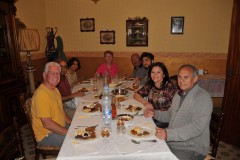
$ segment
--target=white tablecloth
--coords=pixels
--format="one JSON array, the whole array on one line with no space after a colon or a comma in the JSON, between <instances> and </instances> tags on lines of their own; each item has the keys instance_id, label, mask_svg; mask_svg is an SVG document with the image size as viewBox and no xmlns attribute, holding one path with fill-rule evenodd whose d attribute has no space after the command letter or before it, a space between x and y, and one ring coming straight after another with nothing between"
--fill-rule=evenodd
<instances>
[{"instance_id":1,"label":"white tablecloth","mask_svg":"<svg viewBox=\"0 0 240 160\"><path fill-rule=\"evenodd\" d=\"M78 105L78 109L76 111L74 116L70 127L60 151L60 152L57 158L59 160L65 160L69 159L73 160L78 159L78 160L85 159L102 159L106 160L111 159L117 160L130 159L143 159L151 160L149 159L168 160L176 160L177 158L172 154L165 141L160 140L155 137L155 125L151 118L146 118L143 116L135 116L133 120L130 124L126 125L126 128L130 127L135 125L149 128L152 134L152 136L143 139L157 139L157 142L155 143L147 142L139 144L135 144L131 142L131 139L136 139L136 138L127 133L123 136L117 136L117 120L112 120L112 132L110 138L110 143L103 143L102 138L100 134L100 130L102 125L101 114L88 115L83 113L81 107L81 103L85 101L96 101L97 99L93 98L93 94L91 93L86 95L86 97L76 98L75 101ZM78 130L79 126L92 126L98 124L98 126L96 129L97 134L97 138L91 141L85 141L75 140L74 133ZM123 103L123 105L134 104L142 105L131 98L133 94L129 93L127 101ZM118 114L127 112L122 109L117 109Z\"/></svg>"}]
</instances>

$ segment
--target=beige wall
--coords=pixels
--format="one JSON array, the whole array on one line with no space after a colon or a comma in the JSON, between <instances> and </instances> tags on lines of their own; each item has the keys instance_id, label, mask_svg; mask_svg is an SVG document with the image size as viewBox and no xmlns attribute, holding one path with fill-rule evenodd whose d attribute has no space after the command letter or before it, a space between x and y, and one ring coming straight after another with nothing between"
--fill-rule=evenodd
<instances>
[{"instance_id":1,"label":"beige wall","mask_svg":"<svg viewBox=\"0 0 240 160\"><path fill-rule=\"evenodd\" d=\"M45 27L58 27L58 34L63 38L64 46L64 51L68 52L95 51L103 51L109 49L115 51L134 51L167 52L172 53L185 52L192 53L190 52L227 53L233 0L182 0L173 0L169 1L163 0L99 0L96 5L92 0L39 0L35 1L27 0L19 0L16 2L17 12L17 17L21 19L29 28L35 28L39 29L41 36L41 48L40 52L44 52L46 44L45 36L46 34ZM130 17L132 18L137 16L149 18L149 43L148 47L126 47L126 20ZM184 35L174 35L170 34L170 26L171 16L185 16ZM116 30L116 45L101 45L99 42L99 30ZM80 18L88 18L95 18L96 32L80 32Z\"/></svg>"},{"instance_id":2,"label":"beige wall","mask_svg":"<svg viewBox=\"0 0 240 160\"><path fill-rule=\"evenodd\" d=\"M114 50L114 60L120 67L122 73L127 75L131 74L132 68L129 57L134 52L140 53L144 51L152 52L155 56L155 61L161 61L165 63L168 68L171 75L176 73L177 69L181 64L188 63L194 64L199 68L203 68L208 70L210 74L225 74L230 30L231 16L233 0L180 0L173 0L169 1L163 0L101 0L96 3L90 0L19 0L16 2L17 12L17 18L19 18L26 24L28 28L35 28L39 30L41 37L41 50L37 52L33 52L33 63L37 69L34 74L37 80L41 80L42 76L43 65L47 62L44 54L46 43L46 27L58 27L58 33L63 39L65 54L69 57L75 56L79 58L83 67L78 73L81 76L88 78L93 75L98 64L103 62L102 56L104 50ZM126 47L126 21L129 17L133 18L137 16L149 18L149 43L148 47ZM171 16L185 16L184 35L174 35L170 34ZM100 37L99 32L102 30L116 30L116 44L112 45L100 45ZM95 32L80 32L80 18L95 18ZM25 65L25 53L21 55L23 65Z\"/></svg>"},{"instance_id":3,"label":"beige wall","mask_svg":"<svg viewBox=\"0 0 240 160\"><path fill-rule=\"evenodd\" d=\"M42 52L45 50L46 42L45 43L46 39L45 38L47 21L46 20L46 12L45 1L43 0L18 0L15 5L16 5L17 9L16 18L18 18L30 29L38 29L40 36L41 41L40 46L40 50L39 52ZM34 52L33 54L38 53L38 52ZM22 55L25 55L23 52Z\"/></svg>"}]
</instances>

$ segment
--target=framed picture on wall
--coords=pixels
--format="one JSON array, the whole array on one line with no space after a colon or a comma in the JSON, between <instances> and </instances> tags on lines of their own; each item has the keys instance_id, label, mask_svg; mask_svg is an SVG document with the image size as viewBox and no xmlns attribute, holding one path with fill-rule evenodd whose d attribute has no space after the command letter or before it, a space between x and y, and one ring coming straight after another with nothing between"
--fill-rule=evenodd
<instances>
[{"instance_id":1,"label":"framed picture on wall","mask_svg":"<svg viewBox=\"0 0 240 160\"><path fill-rule=\"evenodd\" d=\"M184 28L184 17L171 17L171 34L183 34Z\"/></svg>"},{"instance_id":2,"label":"framed picture on wall","mask_svg":"<svg viewBox=\"0 0 240 160\"><path fill-rule=\"evenodd\" d=\"M81 32L94 32L95 30L95 19L93 18L87 18L83 19L80 19L80 28Z\"/></svg>"},{"instance_id":3,"label":"framed picture on wall","mask_svg":"<svg viewBox=\"0 0 240 160\"><path fill-rule=\"evenodd\" d=\"M100 44L115 44L115 31L110 31L106 30L108 31L100 31Z\"/></svg>"},{"instance_id":4,"label":"framed picture on wall","mask_svg":"<svg viewBox=\"0 0 240 160\"><path fill-rule=\"evenodd\" d=\"M148 19L146 18L141 18L143 19L137 18L139 19L130 19L126 20L126 45L129 46L148 46Z\"/></svg>"}]
</instances>

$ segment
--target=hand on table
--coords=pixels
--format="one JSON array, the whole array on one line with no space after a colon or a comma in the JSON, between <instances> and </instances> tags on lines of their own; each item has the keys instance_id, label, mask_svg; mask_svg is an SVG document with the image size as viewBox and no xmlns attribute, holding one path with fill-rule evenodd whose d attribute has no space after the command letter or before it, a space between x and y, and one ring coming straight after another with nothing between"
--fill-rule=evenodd
<instances>
[{"instance_id":1,"label":"hand on table","mask_svg":"<svg viewBox=\"0 0 240 160\"><path fill-rule=\"evenodd\" d=\"M156 127L156 133L155 134L157 138L165 140L167 139L167 134L166 129Z\"/></svg>"},{"instance_id":2,"label":"hand on table","mask_svg":"<svg viewBox=\"0 0 240 160\"><path fill-rule=\"evenodd\" d=\"M156 112L152 109L145 109L144 112L144 116L148 118L153 117L154 117L155 113Z\"/></svg>"},{"instance_id":3,"label":"hand on table","mask_svg":"<svg viewBox=\"0 0 240 160\"><path fill-rule=\"evenodd\" d=\"M86 95L84 94L86 93L79 91L75 93L75 97L82 97Z\"/></svg>"}]
</instances>

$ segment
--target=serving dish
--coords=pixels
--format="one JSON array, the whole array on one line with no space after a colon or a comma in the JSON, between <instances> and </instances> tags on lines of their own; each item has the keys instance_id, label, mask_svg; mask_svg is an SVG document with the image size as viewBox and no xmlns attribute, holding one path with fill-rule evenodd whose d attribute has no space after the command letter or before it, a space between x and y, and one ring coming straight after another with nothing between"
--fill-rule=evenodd
<instances>
[{"instance_id":1,"label":"serving dish","mask_svg":"<svg viewBox=\"0 0 240 160\"><path fill-rule=\"evenodd\" d=\"M115 95L125 95L129 92L125 89L121 88L117 88L117 89L112 90L112 93Z\"/></svg>"}]
</instances>

